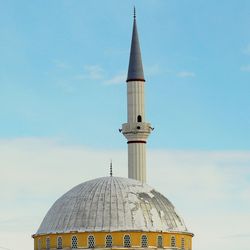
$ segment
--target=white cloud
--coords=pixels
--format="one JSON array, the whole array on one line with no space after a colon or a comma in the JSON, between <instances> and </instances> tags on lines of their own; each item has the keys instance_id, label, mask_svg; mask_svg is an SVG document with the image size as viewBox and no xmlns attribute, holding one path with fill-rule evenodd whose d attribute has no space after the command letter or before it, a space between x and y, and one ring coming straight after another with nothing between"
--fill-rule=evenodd
<instances>
[{"instance_id":1,"label":"white cloud","mask_svg":"<svg viewBox=\"0 0 250 250\"><path fill-rule=\"evenodd\" d=\"M246 47L246 48L243 49L243 53L247 55L250 55L250 45L249 43Z\"/></svg>"},{"instance_id":2,"label":"white cloud","mask_svg":"<svg viewBox=\"0 0 250 250\"><path fill-rule=\"evenodd\" d=\"M34 248L30 232L24 230L17 233L13 233L11 234L3 232L0 233L0 249L7 250L14 250L18 249L25 250L33 250ZM27 242L32 242L30 243Z\"/></svg>"},{"instance_id":3,"label":"white cloud","mask_svg":"<svg viewBox=\"0 0 250 250\"><path fill-rule=\"evenodd\" d=\"M86 73L87 78L95 80L103 79L105 71L104 70L101 66L97 65L86 65L85 64L84 69Z\"/></svg>"},{"instance_id":4,"label":"white cloud","mask_svg":"<svg viewBox=\"0 0 250 250\"><path fill-rule=\"evenodd\" d=\"M177 76L182 78L186 78L195 77L196 76L194 72L188 71L181 71L177 73Z\"/></svg>"},{"instance_id":5,"label":"white cloud","mask_svg":"<svg viewBox=\"0 0 250 250\"><path fill-rule=\"evenodd\" d=\"M122 72L122 73L116 75L109 79L104 81L104 84L107 85L115 85L123 83L127 82L126 81L126 73Z\"/></svg>"},{"instance_id":6,"label":"white cloud","mask_svg":"<svg viewBox=\"0 0 250 250\"><path fill-rule=\"evenodd\" d=\"M237 248L243 248L248 244L250 232L248 223L250 219L250 201L249 197L250 183L250 151L187 151L149 150L148 155L148 183L169 198L180 211L190 229L195 233L194 242L194 249L208 250L213 249L217 250L222 249L232 250ZM33 242L29 235L35 232L48 209L57 198L72 187L84 181L109 174L109 159L113 159L113 171L115 176L127 176L127 156L126 151L112 150L97 150L78 145L66 145L55 140L34 138L22 138L24 139L0 140L0 162L1 166L0 185L0 197L1 201L0 214L0 245L10 249L29 250L33 249ZM13 237L17 237L18 240L12 241Z\"/></svg>"},{"instance_id":7,"label":"white cloud","mask_svg":"<svg viewBox=\"0 0 250 250\"><path fill-rule=\"evenodd\" d=\"M105 70L99 65L85 65L84 68L84 72L76 75L74 77L75 80L83 80L87 79L94 80L100 80L104 78L105 74Z\"/></svg>"},{"instance_id":8,"label":"white cloud","mask_svg":"<svg viewBox=\"0 0 250 250\"><path fill-rule=\"evenodd\" d=\"M250 65L246 65L244 66L243 66L239 69L242 71L246 72L250 72Z\"/></svg>"}]
</instances>

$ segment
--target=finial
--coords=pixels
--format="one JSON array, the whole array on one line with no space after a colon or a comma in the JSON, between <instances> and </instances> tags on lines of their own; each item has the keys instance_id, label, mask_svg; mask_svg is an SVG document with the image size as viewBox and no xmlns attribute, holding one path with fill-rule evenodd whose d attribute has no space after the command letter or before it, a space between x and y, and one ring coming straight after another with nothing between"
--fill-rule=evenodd
<instances>
[{"instance_id":1,"label":"finial","mask_svg":"<svg viewBox=\"0 0 250 250\"><path fill-rule=\"evenodd\" d=\"M134 5L134 19L136 19L136 9Z\"/></svg>"},{"instance_id":2,"label":"finial","mask_svg":"<svg viewBox=\"0 0 250 250\"><path fill-rule=\"evenodd\" d=\"M112 165L112 161L111 159L110 166L110 176L111 178L113 174Z\"/></svg>"}]
</instances>

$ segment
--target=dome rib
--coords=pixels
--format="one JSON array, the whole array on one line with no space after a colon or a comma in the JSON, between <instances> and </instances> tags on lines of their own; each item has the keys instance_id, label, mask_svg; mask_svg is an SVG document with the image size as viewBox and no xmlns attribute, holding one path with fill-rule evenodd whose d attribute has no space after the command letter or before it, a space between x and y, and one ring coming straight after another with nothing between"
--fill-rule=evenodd
<instances>
[{"instance_id":1,"label":"dome rib","mask_svg":"<svg viewBox=\"0 0 250 250\"><path fill-rule=\"evenodd\" d=\"M70 190L55 202L46 215L36 234L63 233L74 231L83 232L118 231L175 231L188 232L186 226L170 201L151 187L136 180L117 177L104 177L85 182L75 187Z\"/></svg>"},{"instance_id":2,"label":"dome rib","mask_svg":"<svg viewBox=\"0 0 250 250\"><path fill-rule=\"evenodd\" d=\"M121 214L119 207L119 201L118 203L119 197L117 193L118 190L117 185L117 184L114 178L112 178L112 180L114 184L115 189L113 190L116 192L114 192L116 199L115 198L116 203L115 201L116 209L116 225L120 225L120 212Z\"/></svg>"},{"instance_id":3,"label":"dome rib","mask_svg":"<svg viewBox=\"0 0 250 250\"><path fill-rule=\"evenodd\" d=\"M98 206L98 202L96 202L96 206L94 204L95 201L97 197L96 197L99 192L97 192L99 188L101 192L100 186L101 187L104 183L105 185L105 181L101 179L98 179L101 181L97 183L92 190L93 192L93 196L91 191L91 194L90 192L88 198L89 204L88 215L87 220L87 224L86 228L94 228L94 230L96 226L95 224L95 220L97 216L96 215L97 211L96 208ZM88 206L88 203L86 203L87 204ZM95 212L95 217L94 215Z\"/></svg>"},{"instance_id":4,"label":"dome rib","mask_svg":"<svg viewBox=\"0 0 250 250\"><path fill-rule=\"evenodd\" d=\"M127 227L127 223L126 214L125 202L124 201L121 205L122 209L121 214L122 219L121 220L123 219L122 224L119 224L121 228L125 227L125 228ZM124 199L123 194L123 192L122 192L124 189L125 188L121 182L117 181L116 177L115 180L117 184L117 185L119 188L120 195L118 195Z\"/></svg>"},{"instance_id":5,"label":"dome rib","mask_svg":"<svg viewBox=\"0 0 250 250\"><path fill-rule=\"evenodd\" d=\"M171 217L172 213L169 208L170 206L174 208L170 202L164 197L164 202L162 201L162 197L163 198L161 194L160 193L158 199L154 199L157 201L154 203L156 208L158 211L162 211L163 212L163 216L166 216L169 223L170 226L171 224L171 228L174 228L172 219ZM167 207L163 205L167 202L169 206Z\"/></svg>"},{"instance_id":6,"label":"dome rib","mask_svg":"<svg viewBox=\"0 0 250 250\"><path fill-rule=\"evenodd\" d=\"M97 188L95 192L95 197L97 193L97 191L99 191L99 195L97 195L97 200L98 200L97 202L96 211L94 210L95 208L95 207L94 205L94 209L90 209L92 210L90 211L95 211L94 221L94 225L95 229L98 228L97 223L98 223L97 219L99 218L99 213L101 209L101 212L104 208L103 203L102 204L101 199L103 187L106 187L107 185L107 184L104 180Z\"/></svg>"},{"instance_id":7,"label":"dome rib","mask_svg":"<svg viewBox=\"0 0 250 250\"><path fill-rule=\"evenodd\" d=\"M110 186L111 188L110 178L106 180L105 190L104 188L103 193L103 210L101 214L100 215L102 219L103 223L101 223L100 228L109 228L110 226L110 220L107 218L110 218L110 211L111 207L110 200Z\"/></svg>"}]
</instances>

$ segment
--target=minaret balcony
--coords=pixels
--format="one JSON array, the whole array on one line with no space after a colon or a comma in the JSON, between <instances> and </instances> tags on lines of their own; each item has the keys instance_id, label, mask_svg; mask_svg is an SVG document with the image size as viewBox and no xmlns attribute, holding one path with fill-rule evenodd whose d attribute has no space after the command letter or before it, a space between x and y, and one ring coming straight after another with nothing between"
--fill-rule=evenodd
<instances>
[{"instance_id":1,"label":"minaret balcony","mask_svg":"<svg viewBox=\"0 0 250 250\"><path fill-rule=\"evenodd\" d=\"M125 137L129 140L137 138L138 139L142 139L146 140L150 133L151 133L152 129L151 124L149 123L139 122L135 122L137 123L126 123L122 124L122 132Z\"/></svg>"}]
</instances>

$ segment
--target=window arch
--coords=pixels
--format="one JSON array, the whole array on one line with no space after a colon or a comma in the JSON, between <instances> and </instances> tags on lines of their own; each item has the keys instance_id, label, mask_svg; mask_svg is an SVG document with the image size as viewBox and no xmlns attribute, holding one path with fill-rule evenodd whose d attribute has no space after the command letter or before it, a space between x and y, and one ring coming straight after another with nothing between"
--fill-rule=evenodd
<instances>
[{"instance_id":1,"label":"window arch","mask_svg":"<svg viewBox=\"0 0 250 250\"><path fill-rule=\"evenodd\" d=\"M171 236L171 247L176 247L176 240L175 236Z\"/></svg>"},{"instance_id":2,"label":"window arch","mask_svg":"<svg viewBox=\"0 0 250 250\"><path fill-rule=\"evenodd\" d=\"M89 235L88 238L88 248L95 248L95 239L93 235Z\"/></svg>"},{"instance_id":3,"label":"window arch","mask_svg":"<svg viewBox=\"0 0 250 250\"><path fill-rule=\"evenodd\" d=\"M139 115L137 117L137 122L142 122L142 117L143 116Z\"/></svg>"},{"instance_id":4,"label":"window arch","mask_svg":"<svg viewBox=\"0 0 250 250\"><path fill-rule=\"evenodd\" d=\"M181 240L181 250L185 250L185 239L183 237Z\"/></svg>"},{"instance_id":5,"label":"window arch","mask_svg":"<svg viewBox=\"0 0 250 250\"><path fill-rule=\"evenodd\" d=\"M48 236L46 239L46 250L49 250L50 248L50 238Z\"/></svg>"},{"instance_id":6,"label":"window arch","mask_svg":"<svg viewBox=\"0 0 250 250\"><path fill-rule=\"evenodd\" d=\"M72 236L71 243L72 250L73 249L77 249L78 247L78 241L77 236Z\"/></svg>"},{"instance_id":7,"label":"window arch","mask_svg":"<svg viewBox=\"0 0 250 250\"><path fill-rule=\"evenodd\" d=\"M41 250L41 239L39 237L38 242L38 250Z\"/></svg>"},{"instance_id":8,"label":"window arch","mask_svg":"<svg viewBox=\"0 0 250 250\"><path fill-rule=\"evenodd\" d=\"M124 235L124 245L123 243L124 247L130 248L131 246L131 240L129 235Z\"/></svg>"},{"instance_id":9,"label":"window arch","mask_svg":"<svg viewBox=\"0 0 250 250\"><path fill-rule=\"evenodd\" d=\"M146 235L142 235L141 238L141 247L145 248L148 247L148 239Z\"/></svg>"},{"instance_id":10,"label":"window arch","mask_svg":"<svg viewBox=\"0 0 250 250\"><path fill-rule=\"evenodd\" d=\"M57 238L57 249L62 249L62 238L63 237L59 236Z\"/></svg>"},{"instance_id":11,"label":"window arch","mask_svg":"<svg viewBox=\"0 0 250 250\"><path fill-rule=\"evenodd\" d=\"M163 248L163 240L161 235L158 235L157 240L157 247L159 248Z\"/></svg>"},{"instance_id":12,"label":"window arch","mask_svg":"<svg viewBox=\"0 0 250 250\"><path fill-rule=\"evenodd\" d=\"M107 235L106 237L106 241L105 245L107 248L111 248L112 246L112 236L111 235Z\"/></svg>"}]
</instances>

